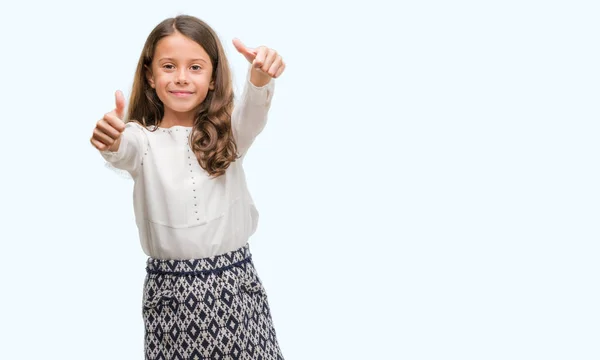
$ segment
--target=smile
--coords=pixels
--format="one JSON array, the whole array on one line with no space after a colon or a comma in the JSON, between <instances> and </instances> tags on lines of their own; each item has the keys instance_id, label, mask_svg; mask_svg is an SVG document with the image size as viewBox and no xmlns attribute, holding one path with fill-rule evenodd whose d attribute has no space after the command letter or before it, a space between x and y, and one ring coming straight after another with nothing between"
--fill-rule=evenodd
<instances>
[{"instance_id":1,"label":"smile","mask_svg":"<svg viewBox=\"0 0 600 360\"><path fill-rule=\"evenodd\" d=\"M188 91L169 91L169 93L170 93L177 97L187 97L192 95L195 93Z\"/></svg>"}]
</instances>

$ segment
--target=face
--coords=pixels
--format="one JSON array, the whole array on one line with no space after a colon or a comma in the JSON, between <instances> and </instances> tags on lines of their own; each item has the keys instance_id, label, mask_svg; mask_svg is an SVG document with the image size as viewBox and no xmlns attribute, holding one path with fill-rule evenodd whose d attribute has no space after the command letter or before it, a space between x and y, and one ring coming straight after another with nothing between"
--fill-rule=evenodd
<instances>
[{"instance_id":1,"label":"face","mask_svg":"<svg viewBox=\"0 0 600 360\"><path fill-rule=\"evenodd\" d=\"M157 44L152 62L151 69L147 69L147 77L150 84L156 91L157 95L164 105L165 117L171 116L182 117L189 116L192 120L196 109L204 100L209 90L215 89L211 78L213 69L209 56L201 45L181 34L176 32L161 39Z\"/></svg>"}]
</instances>

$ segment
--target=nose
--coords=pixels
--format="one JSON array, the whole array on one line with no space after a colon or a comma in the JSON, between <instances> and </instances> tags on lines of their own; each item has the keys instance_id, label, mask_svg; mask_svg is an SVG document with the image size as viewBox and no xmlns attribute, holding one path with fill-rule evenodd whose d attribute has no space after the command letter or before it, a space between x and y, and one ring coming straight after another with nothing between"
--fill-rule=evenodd
<instances>
[{"instance_id":1,"label":"nose","mask_svg":"<svg viewBox=\"0 0 600 360\"><path fill-rule=\"evenodd\" d=\"M176 79L175 79L177 84L187 84L188 82L187 77L187 73L185 68L183 68L179 70L176 75Z\"/></svg>"}]
</instances>

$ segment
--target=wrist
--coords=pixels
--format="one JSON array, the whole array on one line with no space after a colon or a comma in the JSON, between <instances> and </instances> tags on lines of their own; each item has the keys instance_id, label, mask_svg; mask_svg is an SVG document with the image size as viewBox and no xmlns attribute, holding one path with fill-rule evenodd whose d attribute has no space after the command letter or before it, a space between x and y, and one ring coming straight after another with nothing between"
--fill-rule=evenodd
<instances>
[{"instance_id":1,"label":"wrist","mask_svg":"<svg viewBox=\"0 0 600 360\"><path fill-rule=\"evenodd\" d=\"M256 68L252 67L250 75L250 81L253 85L257 87L261 87L266 85L271 81L271 77L267 74Z\"/></svg>"}]
</instances>

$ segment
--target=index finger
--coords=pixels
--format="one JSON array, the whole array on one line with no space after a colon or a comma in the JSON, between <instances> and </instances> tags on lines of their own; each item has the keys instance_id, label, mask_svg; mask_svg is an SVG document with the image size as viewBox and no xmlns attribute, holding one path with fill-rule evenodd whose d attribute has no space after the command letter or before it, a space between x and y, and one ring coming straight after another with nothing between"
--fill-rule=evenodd
<instances>
[{"instance_id":1,"label":"index finger","mask_svg":"<svg viewBox=\"0 0 600 360\"><path fill-rule=\"evenodd\" d=\"M125 124L122 119L120 119L117 115L115 111L110 112L104 115L104 119L109 125L115 129L120 132L123 132L125 128Z\"/></svg>"}]
</instances>

